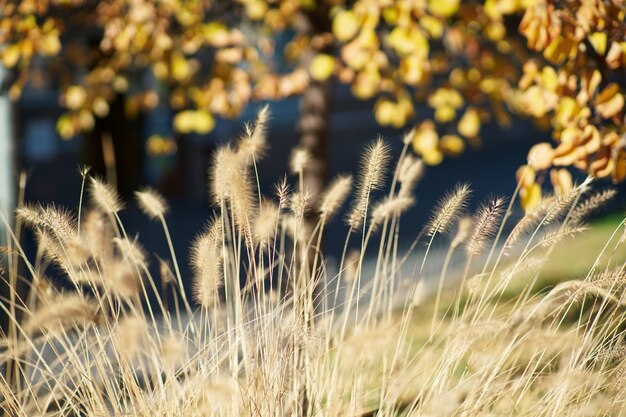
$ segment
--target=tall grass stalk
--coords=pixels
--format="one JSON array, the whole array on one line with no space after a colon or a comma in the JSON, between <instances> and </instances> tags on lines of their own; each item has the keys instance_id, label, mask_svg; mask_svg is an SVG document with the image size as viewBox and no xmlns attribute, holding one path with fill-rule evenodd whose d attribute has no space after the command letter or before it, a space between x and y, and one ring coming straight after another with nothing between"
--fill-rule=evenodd
<instances>
[{"instance_id":1,"label":"tall grass stalk","mask_svg":"<svg viewBox=\"0 0 626 417\"><path fill-rule=\"evenodd\" d=\"M352 191L352 176L342 175L314 195L305 189L307 153L298 149L289 163L294 182L279 180L274 196L263 194L259 178L260 160L267 154L266 129L269 112L265 108L238 140L217 150L209 181L215 217L190 245L193 276L186 276L181 252L170 233L167 201L151 188L136 193L138 206L163 230L166 253L148 254L122 221L124 206L114 187L83 172L76 217L68 209L19 203L15 222L8 213L0 213L9 238L0 274L9 290L0 307L10 326L0 337L0 405L3 415L24 417L135 416L390 416L569 415L576 416L625 415L626 337L625 219L613 229L602 247L590 248L590 270L549 282L542 268L563 261L556 248L583 231L585 218L615 194L606 190L587 197L588 181L559 197L546 197L539 208L514 221L519 183L508 204L498 197L487 201L476 213L469 212L470 186L461 184L440 199L429 220L404 215L415 201L414 190L423 173L423 162L410 151L411 131L404 138L396 165L390 167L390 147L380 137L367 148ZM23 248L22 222L33 230L37 246L32 260ZM339 253L323 252L324 240L342 238L341 229L346 237ZM311 228L304 219L320 218ZM335 219L345 213L346 227ZM21 291L19 283L27 283L28 295ZM82 201L85 188L92 201ZM404 238L413 243L401 250Z\"/></svg>"}]
</instances>

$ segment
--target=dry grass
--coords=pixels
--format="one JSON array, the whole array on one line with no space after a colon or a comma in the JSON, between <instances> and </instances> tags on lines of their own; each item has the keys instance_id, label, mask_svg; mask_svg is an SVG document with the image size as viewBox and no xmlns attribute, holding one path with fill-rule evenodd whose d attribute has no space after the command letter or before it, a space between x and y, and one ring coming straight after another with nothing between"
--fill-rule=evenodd
<instances>
[{"instance_id":1,"label":"dry grass","mask_svg":"<svg viewBox=\"0 0 626 417\"><path fill-rule=\"evenodd\" d=\"M209 183L216 215L194 242L191 261L196 308L182 296L191 279L181 274L166 220L167 202L152 189L136 193L145 214L159 223L170 250L170 259L150 259L136 239L128 237L117 213L124 208L114 189L99 179L88 181L93 205L84 209L81 201L77 215L55 207L20 207L14 226L3 213L4 224L17 233L24 222L39 236L36 258L26 258L17 235L10 232L2 278L14 289L19 281L29 283L28 295L13 292L0 305L3 314L10 318L9 332L0 339L0 407L7 416L299 416L475 416L492 415L549 416L626 415L626 385L624 220L603 229L590 263L558 285L541 285L560 260L570 264L571 252L558 250L563 241L579 236L585 217L611 195L594 193L586 182L561 198L547 199L543 206L511 225L511 205L499 197L485 202L474 216L466 212L470 189L463 184L444 197L406 253L399 252L400 215L414 203L413 190L423 173L421 162L409 154L407 143L393 169L387 171L388 147L380 138L366 150L348 216L346 242L337 271L330 269L327 255L319 251L326 227L339 224L338 214L348 198L352 177L341 177L315 196L302 188L306 156L296 151L291 164L295 179L293 189L285 182L278 184L276 196L261 196L256 178L256 163L266 150L265 129L268 113L265 108L239 141L218 151ZM423 272L434 244L449 244L436 280L426 281ZM56 287L47 277L53 268L62 273L73 290ZM308 228L306 213L320 213L318 224ZM450 268L451 258L462 259L461 268ZM152 276L149 264L158 264L160 277ZM172 294L183 302L166 306Z\"/></svg>"}]
</instances>

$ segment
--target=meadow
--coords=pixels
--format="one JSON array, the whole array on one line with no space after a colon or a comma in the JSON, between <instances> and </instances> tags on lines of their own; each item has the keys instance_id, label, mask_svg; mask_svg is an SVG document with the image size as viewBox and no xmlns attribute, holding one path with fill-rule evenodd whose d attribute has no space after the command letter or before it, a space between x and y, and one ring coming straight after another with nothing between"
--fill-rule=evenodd
<instances>
[{"instance_id":1,"label":"meadow","mask_svg":"<svg viewBox=\"0 0 626 417\"><path fill-rule=\"evenodd\" d=\"M289 175L275 185L273 195L262 195L256 166L267 150L268 109L263 109L240 137L216 151L208 179L214 217L207 225L199 225L190 260L177 258L167 222L168 202L153 189L137 190L136 201L169 245L169 257L161 259L147 253L136 238L128 235L119 214L125 207L113 186L83 170L79 204L76 208L23 204L16 211L14 224L7 213L1 213L9 234L0 275L14 290L0 305L9 322L9 331L0 338L0 409L10 417L147 416L610 416L626 415L626 296L626 219L623 213L603 225L587 225L587 219L616 194L589 178L560 195L544 196L539 206L515 217L519 185L510 196L489 198L470 213L471 186L463 183L445 193L407 246L401 245L402 216L415 203L425 166L410 150L411 131L406 134L400 157L392 161L388 144L380 137L363 149L362 162L353 175L337 176L325 190L314 192L303 187L309 155L301 149L293 150ZM322 253L326 229L343 224L346 229L344 250L337 254ZM24 227L31 229L37 238L37 255L28 258L19 238ZM181 274L183 261L193 265L193 278ZM63 276L63 286L48 278L52 273ZM329 266L330 255L340 260L337 269ZM193 299L187 299L184 288L193 285ZM29 292L17 291L19 285L28 285Z\"/></svg>"}]
</instances>

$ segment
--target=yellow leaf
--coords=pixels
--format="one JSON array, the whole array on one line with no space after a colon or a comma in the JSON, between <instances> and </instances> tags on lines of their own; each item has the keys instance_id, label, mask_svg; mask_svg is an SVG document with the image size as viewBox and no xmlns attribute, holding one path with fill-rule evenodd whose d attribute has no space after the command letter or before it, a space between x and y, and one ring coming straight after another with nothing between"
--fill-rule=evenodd
<instances>
[{"instance_id":1,"label":"yellow leaf","mask_svg":"<svg viewBox=\"0 0 626 417\"><path fill-rule=\"evenodd\" d=\"M46 55L51 56L55 55L59 53L61 49L61 44L59 38L57 34L48 34L41 39L40 48L41 52Z\"/></svg>"},{"instance_id":2,"label":"yellow leaf","mask_svg":"<svg viewBox=\"0 0 626 417\"><path fill-rule=\"evenodd\" d=\"M440 143L440 148L446 155L451 156L457 156L461 154L465 149L465 142L457 135L452 134L450 135L445 135L441 138Z\"/></svg>"},{"instance_id":3,"label":"yellow leaf","mask_svg":"<svg viewBox=\"0 0 626 417\"><path fill-rule=\"evenodd\" d=\"M174 116L173 124L175 129L179 132L185 134L191 133L195 128L196 123L195 120L195 116L194 111L190 110L186 110L179 113Z\"/></svg>"},{"instance_id":4,"label":"yellow leaf","mask_svg":"<svg viewBox=\"0 0 626 417\"><path fill-rule=\"evenodd\" d=\"M246 8L246 13L249 18L253 20L257 20L262 19L267 11L267 5L265 1L259 0L253 0L245 3L246 5L245 10Z\"/></svg>"},{"instance_id":5,"label":"yellow leaf","mask_svg":"<svg viewBox=\"0 0 626 417\"><path fill-rule=\"evenodd\" d=\"M535 183L536 175L535 171L531 167L527 165L521 165L516 172L516 179L519 184L521 188L529 188Z\"/></svg>"},{"instance_id":6,"label":"yellow leaf","mask_svg":"<svg viewBox=\"0 0 626 417\"><path fill-rule=\"evenodd\" d=\"M575 57L577 50L577 43L572 39L563 37L559 35L553 39L551 43L544 49L543 53L546 58L552 62L559 63L563 62L565 59Z\"/></svg>"},{"instance_id":7,"label":"yellow leaf","mask_svg":"<svg viewBox=\"0 0 626 417\"><path fill-rule=\"evenodd\" d=\"M335 60L332 56L325 54L317 54L312 61L309 68L309 71L313 79L319 81L323 81L329 78L333 74L335 66Z\"/></svg>"},{"instance_id":8,"label":"yellow leaf","mask_svg":"<svg viewBox=\"0 0 626 417\"><path fill-rule=\"evenodd\" d=\"M390 6L384 8L382 14L383 18L385 22L391 25L396 25L398 21L400 13L399 10L400 9L396 6Z\"/></svg>"},{"instance_id":9,"label":"yellow leaf","mask_svg":"<svg viewBox=\"0 0 626 417\"><path fill-rule=\"evenodd\" d=\"M341 10L334 16L332 24L332 30L334 35L337 40L342 42L351 39L357 32L359 27L359 23L357 18L354 12L352 11Z\"/></svg>"},{"instance_id":10,"label":"yellow leaf","mask_svg":"<svg viewBox=\"0 0 626 417\"><path fill-rule=\"evenodd\" d=\"M541 188L538 184L534 183L529 187L525 188L521 188L520 193L520 199L522 207L525 211L531 210L539 206L542 197Z\"/></svg>"},{"instance_id":11,"label":"yellow leaf","mask_svg":"<svg viewBox=\"0 0 626 417\"><path fill-rule=\"evenodd\" d=\"M443 153L438 150L438 149L434 149L422 154L422 158L425 163L430 166L435 166L440 164L443 160Z\"/></svg>"},{"instance_id":12,"label":"yellow leaf","mask_svg":"<svg viewBox=\"0 0 626 417\"><path fill-rule=\"evenodd\" d=\"M603 32L595 32L588 36L589 41L598 54L603 55L605 54L607 43L607 34Z\"/></svg>"},{"instance_id":13,"label":"yellow leaf","mask_svg":"<svg viewBox=\"0 0 626 417\"><path fill-rule=\"evenodd\" d=\"M409 56L402 58L400 62L400 73L404 81L405 82L410 85L416 85L420 83L423 79L424 71L423 69L426 64L423 59L415 55L409 55Z\"/></svg>"},{"instance_id":14,"label":"yellow leaf","mask_svg":"<svg viewBox=\"0 0 626 417\"><path fill-rule=\"evenodd\" d=\"M432 38L438 39L442 37L444 27L443 22L439 19L435 17L427 15L423 15L419 20L420 24Z\"/></svg>"},{"instance_id":15,"label":"yellow leaf","mask_svg":"<svg viewBox=\"0 0 626 417\"><path fill-rule=\"evenodd\" d=\"M65 106L70 109L75 110L83 106L87 98L87 92L83 87L79 86L71 86L66 89L65 95Z\"/></svg>"},{"instance_id":16,"label":"yellow leaf","mask_svg":"<svg viewBox=\"0 0 626 417\"><path fill-rule=\"evenodd\" d=\"M6 47L2 52L2 61L3 65L7 68L11 68L15 66L19 60L21 54L19 45L15 44Z\"/></svg>"},{"instance_id":17,"label":"yellow leaf","mask_svg":"<svg viewBox=\"0 0 626 417\"><path fill-rule=\"evenodd\" d=\"M406 123L408 115L411 113L412 109L407 110L403 102L400 102L395 105L395 111L392 115L391 122L390 124L397 129L404 127Z\"/></svg>"},{"instance_id":18,"label":"yellow leaf","mask_svg":"<svg viewBox=\"0 0 626 417\"><path fill-rule=\"evenodd\" d=\"M89 131L94 128L95 122L93 115L90 111L84 109L80 111L78 116L78 120L80 127L83 131Z\"/></svg>"},{"instance_id":19,"label":"yellow leaf","mask_svg":"<svg viewBox=\"0 0 626 417\"><path fill-rule=\"evenodd\" d=\"M210 22L203 26L202 33L209 44L216 47L220 47L224 46L229 43L229 35L227 27L221 23L215 22Z\"/></svg>"},{"instance_id":20,"label":"yellow leaf","mask_svg":"<svg viewBox=\"0 0 626 417\"><path fill-rule=\"evenodd\" d=\"M387 38L389 45L401 56L416 53L422 56L427 56L429 49L428 41L421 31L417 28L413 28L411 29L397 26L393 29Z\"/></svg>"},{"instance_id":21,"label":"yellow leaf","mask_svg":"<svg viewBox=\"0 0 626 417\"><path fill-rule=\"evenodd\" d=\"M533 85L521 95L521 102L524 111L537 118L544 116L548 111L554 108L558 99L557 95L546 90L537 85Z\"/></svg>"},{"instance_id":22,"label":"yellow leaf","mask_svg":"<svg viewBox=\"0 0 626 417\"><path fill-rule=\"evenodd\" d=\"M620 149L616 154L616 158L615 167L613 173L613 182L618 183L624 181L626 178L626 149Z\"/></svg>"},{"instance_id":23,"label":"yellow leaf","mask_svg":"<svg viewBox=\"0 0 626 417\"><path fill-rule=\"evenodd\" d=\"M620 43L616 42L612 42L609 50L606 55L605 60L609 68L614 70L619 68L624 62L623 56L626 55L626 42L622 42Z\"/></svg>"},{"instance_id":24,"label":"yellow leaf","mask_svg":"<svg viewBox=\"0 0 626 417\"><path fill-rule=\"evenodd\" d=\"M168 67L166 63L162 61L159 61L154 63L153 69L153 73L155 77L159 80L164 80L168 77L169 71Z\"/></svg>"},{"instance_id":25,"label":"yellow leaf","mask_svg":"<svg viewBox=\"0 0 626 417\"><path fill-rule=\"evenodd\" d=\"M129 83L127 79L124 77L120 75L116 76L113 82L113 87L117 93L123 93L127 91L129 87Z\"/></svg>"},{"instance_id":26,"label":"yellow leaf","mask_svg":"<svg viewBox=\"0 0 626 417\"><path fill-rule=\"evenodd\" d=\"M412 146L414 150L417 154L423 155L437 149L438 147L439 138L437 133L432 122L427 121L421 124L419 128L416 130L412 139Z\"/></svg>"},{"instance_id":27,"label":"yellow leaf","mask_svg":"<svg viewBox=\"0 0 626 417\"><path fill-rule=\"evenodd\" d=\"M593 71L586 71L581 78L581 90L577 98L580 103L586 103L595 93L602 79L602 75L598 69L594 69Z\"/></svg>"},{"instance_id":28,"label":"yellow leaf","mask_svg":"<svg viewBox=\"0 0 626 417\"><path fill-rule=\"evenodd\" d=\"M544 170L548 168L552 165L552 161L554 156L554 151L551 145L547 142L543 142L535 145L529 150L528 157L528 165L532 167L536 171Z\"/></svg>"},{"instance_id":29,"label":"yellow leaf","mask_svg":"<svg viewBox=\"0 0 626 417\"><path fill-rule=\"evenodd\" d=\"M599 93L595 103L597 112L604 118L609 118L621 111L624 105L624 99L623 95L619 93L619 85L616 83L611 83Z\"/></svg>"},{"instance_id":30,"label":"yellow leaf","mask_svg":"<svg viewBox=\"0 0 626 417\"><path fill-rule=\"evenodd\" d=\"M358 73L356 77L355 81L352 85L351 91L354 96L360 99L367 99L373 97L377 93L379 89L380 79L380 74L376 71L366 71Z\"/></svg>"},{"instance_id":31,"label":"yellow leaf","mask_svg":"<svg viewBox=\"0 0 626 417\"><path fill-rule=\"evenodd\" d=\"M559 86L559 82L558 75L556 71L553 67L549 66L545 66L541 72L541 85L547 89L551 91L556 91Z\"/></svg>"},{"instance_id":32,"label":"yellow leaf","mask_svg":"<svg viewBox=\"0 0 626 417\"><path fill-rule=\"evenodd\" d=\"M92 107L94 114L101 118L107 116L110 110L108 102L105 99L101 97L96 97L92 103Z\"/></svg>"},{"instance_id":33,"label":"yellow leaf","mask_svg":"<svg viewBox=\"0 0 626 417\"><path fill-rule=\"evenodd\" d=\"M394 104L390 101L384 99L375 104L375 117L377 122L383 126L391 124L396 108Z\"/></svg>"},{"instance_id":34,"label":"yellow leaf","mask_svg":"<svg viewBox=\"0 0 626 417\"><path fill-rule=\"evenodd\" d=\"M573 189L573 181L571 175L567 169L561 168L563 169L552 169L550 172L550 179L556 195L561 196L566 194Z\"/></svg>"},{"instance_id":35,"label":"yellow leaf","mask_svg":"<svg viewBox=\"0 0 626 417\"><path fill-rule=\"evenodd\" d=\"M489 23L485 29L485 33L490 40L494 42L498 41L502 39L506 36L506 29L503 23L498 21L494 21Z\"/></svg>"},{"instance_id":36,"label":"yellow leaf","mask_svg":"<svg viewBox=\"0 0 626 417\"><path fill-rule=\"evenodd\" d=\"M58 120L56 126L57 131L63 140L67 140L72 138L76 133L71 119L68 114L63 114Z\"/></svg>"},{"instance_id":37,"label":"yellow leaf","mask_svg":"<svg viewBox=\"0 0 626 417\"><path fill-rule=\"evenodd\" d=\"M480 117L477 110L472 107L468 108L459 122L458 126L458 130L460 134L466 137L474 137L478 135L481 126Z\"/></svg>"},{"instance_id":38,"label":"yellow leaf","mask_svg":"<svg viewBox=\"0 0 626 417\"><path fill-rule=\"evenodd\" d=\"M173 78L177 81L183 81L187 79L191 74L191 70L188 62L183 55L179 53L175 53L172 57L171 68L171 73Z\"/></svg>"},{"instance_id":39,"label":"yellow leaf","mask_svg":"<svg viewBox=\"0 0 626 417\"><path fill-rule=\"evenodd\" d=\"M558 106L556 110L555 119L559 126L569 126L574 119L575 116L581 111L581 107L575 99L571 97L562 97L559 102Z\"/></svg>"},{"instance_id":40,"label":"yellow leaf","mask_svg":"<svg viewBox=\"0 0 626 417\"><path fill-rule=\"evenodd\" d=\"M441 123L445 123L454 120L456 116L456 112L455 108L447 104L436 107L434 116L436 121Z\"/></svg>"},{"instance_id":41,"label":"yellow leaf","mask_svg":"<svg viewBox=\"0 0 626 417\"><path fill-rule=\"evenodd\" d=\"M199 110L194 113L194 129L197 133L202 134L206 134L213 130L215 126L215 121L212 115L208 111L204 110Z\"/></svg>"},{"instance_id":42,"label":"yellow leaf","mask_svg":"<svg viewBox=\"0 0 626 417\"><path fill-rule=\"evenodd\" d=\"M454 14L458 9L460 4L460 0L429 0L428 5L429 9L433 14L445 17L448 17Z\"/></svg>"}]
</instances>

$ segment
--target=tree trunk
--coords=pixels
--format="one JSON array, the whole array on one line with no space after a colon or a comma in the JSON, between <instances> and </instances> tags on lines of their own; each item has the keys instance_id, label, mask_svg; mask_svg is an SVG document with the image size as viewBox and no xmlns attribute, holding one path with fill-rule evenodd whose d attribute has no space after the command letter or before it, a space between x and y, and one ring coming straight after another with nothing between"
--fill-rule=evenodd
<instances>
[{"instance_id":1,"label":"tree trunk","mask_svg":"<svg viewBox=\"0 0 626 417\"><path fill-rule=\"evenodd\" d=\"M303 172L303 191L311 193L313 201L317 201L323 191L328 177L329 143L329 119L331 84L330 80L321 81L311 80L310 84L301 96L300 105L300 118L298 124L299 146L309 152L310 160ZM306 15L301 32L312 39L330 30L329 9L327 3L322 1L317 3L317 7L310 13ZM306 297L302 300L298 300L300 305L303 323L307 332L312 330L316 307L314 303L319 291L319 284L308 282L304 284ZM313 412L314 405L306 388L306 377L305 383L299 394L300 415L306 416ZM306 280L313 280L318 277L313 265L317 249L317 237L307 249L306 262L310 275L305 274ZM307 210L304 221L304 231L307 242L313 232L319 220L318 210ZM304 56L303 63L307 68L314 56L320 52L330 53L330 44L321 49L310 48ZM302 350L298 356L298 365L304 374L308 359Z\"/></svg>"},{"instance_id":2,"label":"tree trunk","mask_svg":"<svg viewBox=\"0 0 626 417\"><path fill-rule=\"evenodd\" d=\"M84 142L83 159L86 164L92 167L92 173L104 177L116 186L120 194L127 199L132 197L133 193L142 184L143 178L144 156L143 125L143 116L140 114L131 119L125 114L125 98L121 95L116 97L110 105L110 113L103 118L97 118L94 129L87 136Z\"/></svg>"},{"instance_id":3,"label":"tree trunk","mask_svg":"<svg viewBox=\"0 0 626 417\"><path fill-rule=\"evenodd\" d=\"M329 127L330 81L319 82L315 80L302 95L300 103L300 118L298 126L300 135L299 145L310 153L311 159L304 171L304 190L311 192L315 200L323 190L328 177L329 141ZM307 225L310 232L317 222L317 212L310 210L307 215Z\"/></svg>"}]
</instances>

